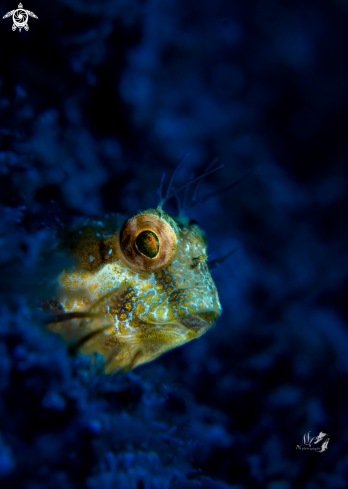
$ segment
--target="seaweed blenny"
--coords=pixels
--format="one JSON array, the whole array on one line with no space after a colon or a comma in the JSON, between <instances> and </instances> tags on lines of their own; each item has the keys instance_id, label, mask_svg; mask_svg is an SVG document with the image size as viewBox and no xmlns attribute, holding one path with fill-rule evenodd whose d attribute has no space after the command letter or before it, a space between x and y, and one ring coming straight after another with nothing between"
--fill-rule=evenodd
<instances>
[{"instance_id":1,"label":"seaweed blenny","mask_svg":"<svg viewBox=\"0 0 348 489\"><path fill-rule=\"evenodd\" d=\"M75 261L74 267L59 274L57 295L55 299L46 301L46 307L53 316L49 321L49 329L59 334L71 344L77 346L83 354L98 352L104 356L106 373L126 371L153 360L164 353L202 335L214 326L222 311L216 287L211 275L208 261L206 235L199 225L180 213L177 218L173 218L161 209L163 204L184 187L207 175L210 171L171 192L173 175L166 194L157 208L142 211L127 219L117 215L110 216L102 222L90 220L69 234L67 246Z\"/></svg>"}]
</instances>

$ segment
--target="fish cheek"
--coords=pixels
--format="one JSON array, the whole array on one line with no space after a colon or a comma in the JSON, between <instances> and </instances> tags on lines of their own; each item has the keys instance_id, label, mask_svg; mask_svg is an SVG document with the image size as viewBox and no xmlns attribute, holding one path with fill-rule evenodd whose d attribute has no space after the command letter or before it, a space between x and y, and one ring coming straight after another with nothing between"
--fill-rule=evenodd
<instances>
[{"instance_id":1,"label":"fish cheek","mask_svg":"<svg viewBox=\"0 0 348 489\"><path fill-rule=\"evenodd\" d=\"M150 362L165 353L175 348L184 344L194 338L189 338L189 331L184 327L178 324L169 324L167 325L161 325L161 327L150 327L146 326L139 329L137 333L138 347L136 354L132 360L132 368L141 364Z\"/></svg>"},{"instance_id":2,"label":"fish cheek","mask_svg":"<svg viewBox=\"0 0 348 489\"><path fill-rule=\"evenodd\" d=\"M105 364L105 373L116 373L129 371L142 364L150 362L168 351L189 341L189 333L187 329L183 328L183 335L178 335L173 325L159 328L139 323L136 331L131 335L126 338L116 334L111 328L109 331L102 331L85 344L80 351L85 354L90 354L96 351L103 355Z\"/></svg>"}]
</instances>

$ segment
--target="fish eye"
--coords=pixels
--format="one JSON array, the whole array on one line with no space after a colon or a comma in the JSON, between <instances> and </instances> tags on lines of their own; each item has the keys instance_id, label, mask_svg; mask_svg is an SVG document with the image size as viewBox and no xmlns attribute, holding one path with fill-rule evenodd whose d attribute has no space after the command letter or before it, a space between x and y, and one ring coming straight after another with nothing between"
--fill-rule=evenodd
<instances>
[{"instance_id":1,"label":"fish eye","mask_svg":"<svg viewBox=\"0 0 348 489\"><path fill-rule=\"evenodd\" d=\"M123 261L132 269L139 271L146 271L150 272L158 270L165 267L173 257L177 244L177 239L173 223L171 223L171 218L164 213L160 214L155 210L150 210L138 214L128 219L123 225L120 232L118 245L120 254Z\"/></svg>"},{"instance_id":2,"label":"fish eye","mask_svg":"<svg viewBox=\"0 0 348 489\"><path fill-rule=\"evenodd\" d=\"M159 241L157 236L152 230L147 230L140 233L135 240L135 246L138 251L145 256L151 258L155 258L158 254L160 248Z\"/></svg>"}]
</instances>

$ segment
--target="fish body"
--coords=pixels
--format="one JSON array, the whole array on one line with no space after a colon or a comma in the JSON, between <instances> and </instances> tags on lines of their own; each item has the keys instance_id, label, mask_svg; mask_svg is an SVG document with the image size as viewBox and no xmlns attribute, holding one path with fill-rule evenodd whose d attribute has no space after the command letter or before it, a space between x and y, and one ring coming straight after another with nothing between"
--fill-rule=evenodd
<instances>
[{"instance_id":1,"label":"fish body","mask_svg":"<svg viewBox=\"0 0 348 489\"><path fill-rule=\"evenodd\" d=\"M166 352L201 336L215 325L222 310L216 287L211 275L207 259L207 239L203 230L194 222L182 217L172 218L160 208L144 210L128 219L118 215L109 216L103 222L91 220L76 228L66 240L66 246L76 262L74 267L63 271L58 278L57 298L47 302L49 311L57 317L48 327L68 341L81 347L81 352L88 354L96 351L104 356L106 373L131 370L137 366L151 361Z\"/></svg>"}]
</instances>

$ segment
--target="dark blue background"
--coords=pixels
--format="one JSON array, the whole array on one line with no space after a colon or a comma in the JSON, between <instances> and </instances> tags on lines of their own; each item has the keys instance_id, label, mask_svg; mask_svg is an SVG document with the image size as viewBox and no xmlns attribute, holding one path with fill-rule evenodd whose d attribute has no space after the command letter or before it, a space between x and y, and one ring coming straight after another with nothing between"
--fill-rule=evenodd
<instances>
[{"instance_id":1,"label":"dark blue background","mask_svg":"<svg viewBox=\"0 0 348 489\"><path fill-rule=\"evenodd\" d=\"M344 0L264 1L128 0L69 0L53 1L25 0L24 8L33 11L39 19L29 18L29 32L11 32L12 18L0 21L0 297L0 487L13 489L98 488L160 489L165 488L346 488L348 475L347 408L348 367L347 234L348 81L347 40L348 3ZM51 294L53 279L66 263L52 248L77 216L101 217L110 212L130 213L157 205L156 191L163 171L169 174L187 151L190 156L177 174L177 186L202 171L216 155L225 167L203 180L201 194L215 191L258 167L258 171L239 187L193 208L191 214L207 232L210 250L219 245L215 258L240 248L213 273L225 311L216 328L202 338L122 377L104 377L98 359L69 357L64 342L46 331L37 305L40 298ZM308 430L315 437L321 430L331 438L327 452L320 453L295 450ZM0 16L17 7L16 0L2 1ZM175 199L165 207L174 214Z\"/></svg>"}]
</instances>

